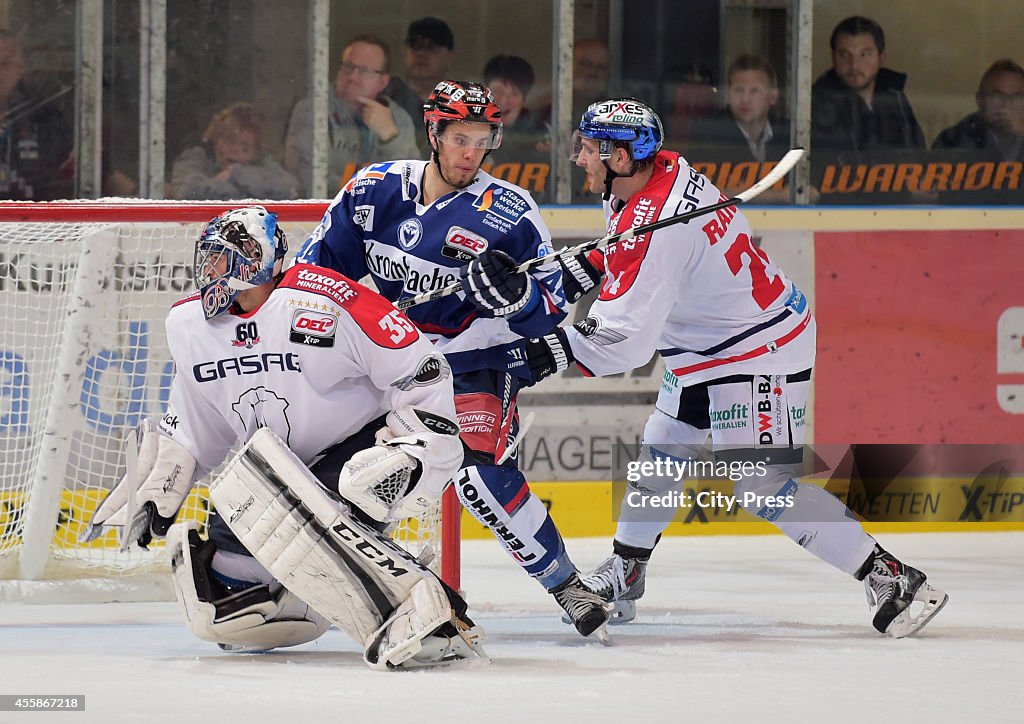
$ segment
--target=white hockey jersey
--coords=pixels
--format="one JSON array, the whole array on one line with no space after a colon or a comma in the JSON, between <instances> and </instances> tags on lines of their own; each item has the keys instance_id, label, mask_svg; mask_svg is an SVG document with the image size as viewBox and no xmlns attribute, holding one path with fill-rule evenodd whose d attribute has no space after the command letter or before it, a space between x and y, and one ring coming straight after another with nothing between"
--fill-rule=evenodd
<instances>
[{"instance_id":1,"label":"white hockey jersey","mask_svg":"<svg viewBox=\"0 0 1024 724\"><path fill-rule=\"evenodd\" d=\"M657 349L673 378L669 387L687 386L736 374L788 374L812 368L815 356L815 323L805 296L752 240L749 222L734 206L609 246L605 254L605 280L586 320L567 330L568 340L578 364L586 374L605 375L623 372L645 364ZM613 196L604 206L608 232L618 232L725 200L720 191L676 153L663 151L656 156L654 174L645 186L624 204Z\"/></svg>"},{"instance_id":2,"label":"white hockey jersey","mask_svg":"<svg viewBox=\"0 0 1024 724\"><path fill-rule=\"evenodd\" d=\"M269 427L308 465L330 446L342 441L388 410L408 405L451 421L456 419L450 369L444 359L406 317L380 295L334 271L309 265L292 266L264 304L247 314L223 314L206 321L197 293L174 305L165 324L175 368L168 409L159 428L195 456L203 474L218 466L236 442L246 442L260 427Z\"/></svg>"}]
</instances>

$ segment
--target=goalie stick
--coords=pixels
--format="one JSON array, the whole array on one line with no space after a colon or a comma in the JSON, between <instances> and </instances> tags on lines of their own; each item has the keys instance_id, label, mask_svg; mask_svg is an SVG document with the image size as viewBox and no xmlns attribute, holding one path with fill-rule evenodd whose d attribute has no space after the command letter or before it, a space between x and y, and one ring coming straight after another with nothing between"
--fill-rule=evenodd
<instances>
[{"instance_id":1,"label":"goalie stick","mask_svg":"<svg viewBox=\"0 0 1024 724\"><path fill-rule=\"evenodd\" d=\"M639 235L654 231L714 212L718 210L748 202L773 186L788 174L805 153L804 148L795 148L788 151L778 163L763 177L749 188L726 200L707 206L696 208L678 215L585 242L571 247L567 247L545 256L530 259L520 264L515 268L515 272L524 272L559 257L576 255L607 246L611 244L632 239ZM428 292L396 301L394 306L403 311L411 307L448 296L461 290L461 284L456 283L440 289Z\"/></svg>"},{"instance_id":2,"label":"goalie stick","mask_svg":"<svg viewBox=\"0 0 1024 724\"><path fill-rule=\"evenodd\" d=\"M126 515L126 525L119 530L120 538L118 542L120 551L125 553L144 530L143 522L148 526L148 521L135 521L141 511L136 511L136 487L141 483L138 479L138 466L139 436L137 430L133 429L129 431L124 444L126 463L127 498L125 503Z\"/></svg>"}]
</instances>

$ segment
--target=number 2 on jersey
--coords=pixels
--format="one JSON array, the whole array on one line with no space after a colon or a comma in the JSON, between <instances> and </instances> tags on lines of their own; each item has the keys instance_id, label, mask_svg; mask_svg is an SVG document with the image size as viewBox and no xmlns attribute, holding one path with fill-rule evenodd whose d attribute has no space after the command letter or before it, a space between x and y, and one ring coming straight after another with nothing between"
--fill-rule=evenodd
<instances>
[{"instance_id":1,"label":"number 2 on jersey","mask_svg":"<svg viewBox=\"0 0 1024 724\"><path fill-rule=\"evenodd\" d=\"M770 280L767 273L767 265L770 261L766 253L752 243L751 238L745 233L739 233L734 243L725 251L725 258L733 275L737 277L744 266L745 259L750 272L752 284L752 297L762 310L767 309L785 290L785 284L777 274Z\"/></svg>"}]
</instances>

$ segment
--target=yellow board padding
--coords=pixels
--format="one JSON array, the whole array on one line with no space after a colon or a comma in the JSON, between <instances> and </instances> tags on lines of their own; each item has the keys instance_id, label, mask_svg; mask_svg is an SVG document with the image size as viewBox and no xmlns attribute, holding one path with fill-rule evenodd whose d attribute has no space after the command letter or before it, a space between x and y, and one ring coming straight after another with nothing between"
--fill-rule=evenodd
<instances>
[{"instance_id":1,"label":"yellow board padding","mask_svg":"<svg viewBox=\"0 0 1024 724\"><path fill-rule=\"evenodd\" d=\"M895 485L890 492L899 503L902 498L908 519L894 522L869 522L864 524L868 533L907 532L952 532L1024 530L1024 505L1014 508L1000 520L958 520L965 498L941 497L948 491L958 492L959 485L971 485L973 479L920 479ZM615 500L612 483L608 481L583 481L579 482L530 482L530 489L544 502L563 537L610 537L614 535L621 498ZM760 520L743 510L731 514L703 508L703 517L693 509L680 508L676 512L664 535L758 535L779 533L778 529L770 523ZM463 511L461 526L463 539L492 538L491 533L467 512ZM1001 495L1024 492L1024 478L1008 478L1000 482ZM731 493L731 485L722 481L702 481L695 488ZM921 496L912 500L908 495ZM928 514L919 513L923 507Z\"/></svg>"}]
</instances>

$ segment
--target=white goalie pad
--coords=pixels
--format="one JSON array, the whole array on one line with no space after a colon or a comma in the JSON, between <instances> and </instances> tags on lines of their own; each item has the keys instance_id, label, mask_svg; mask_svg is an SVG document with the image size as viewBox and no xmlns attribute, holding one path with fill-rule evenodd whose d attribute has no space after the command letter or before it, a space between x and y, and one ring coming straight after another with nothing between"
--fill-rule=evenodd
<instances>
[{"instance_id":1,"label":"white goalie pad","mask_svg":"<svg viewBox=\"0 0 1024 724\"><path fill-rule=\"evenodd\" d=\"M211 500L239 540L276 579L367 649L373 645L371 667L384 669L396 666L421 651L420 641L444 623L457 618L446 593L438 578L390 541L353 518L344 503L331 497L308 469L271 430L265 428L258 431L211 485ZM382 633L397 623L403 626L402 638Z\"/></svg>"},{"instance_id":2,"label":"white goalie pad","mask_svg":"<svg viewBox=\"0 0 1024 724\"><path fill-rule=\"evenodd\" d=\"M200 539L195 520L174 525L168 530L167 543L170 555L175 592L190 629L198 638L219 644L223 649L234 652L254 652L299 645L316 639L331 627L331 623L278 583L260 584L232 595L218 596L215 591L210 564L215 549L211 542Z\"/></svg>"},{"instance_id":3,"label":"white goalie pad","mask_svg":"<svg viewBox=\"0 0 1024 724\"><path fill-rule=\"evenodd\" d=\"M83 541L92 541L110 529L122 530L137 523L132 519L138 510L149 507L148 529L150 525L154 534L161 536L165 535L192 488L197 463L190 453L182 446L159 432L153 421L146 418L140 425L140 441L133 479L131 469L116 485L97 508L85 530ZM127 510L130 499L134 503L132 511Z\"/></svg>"}]
</instances>

